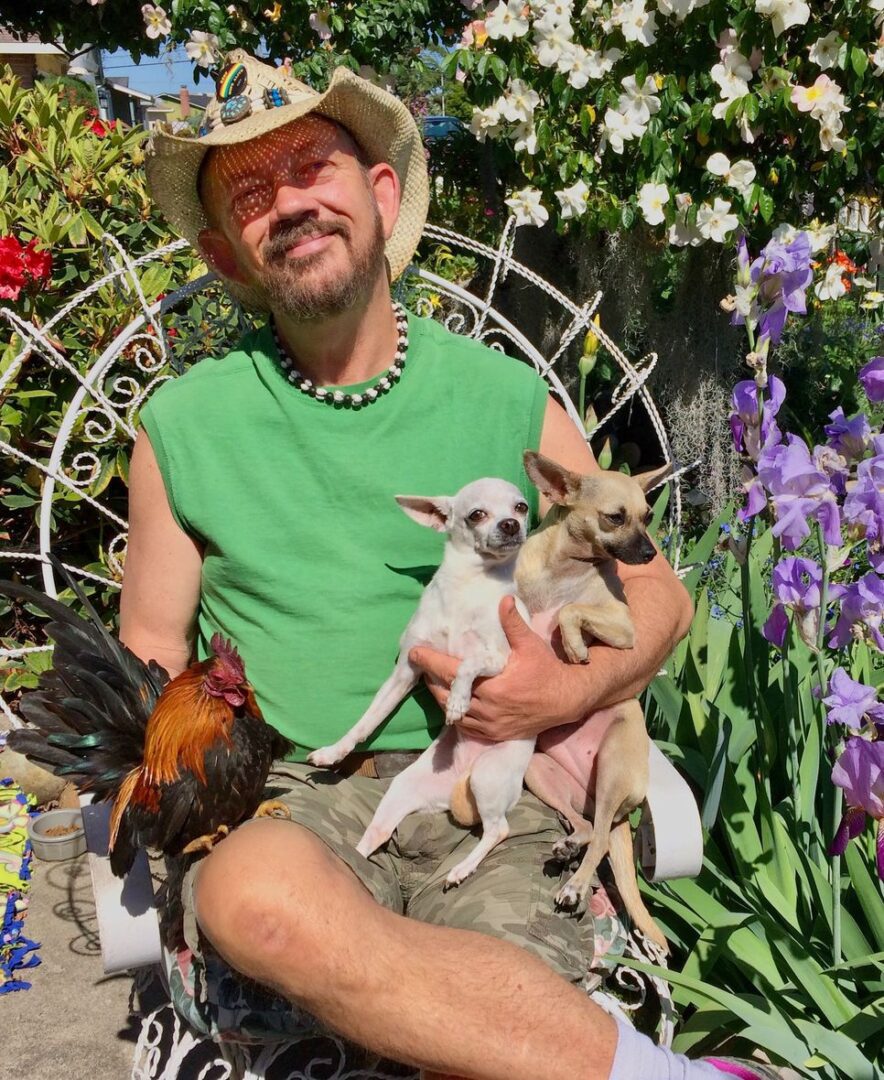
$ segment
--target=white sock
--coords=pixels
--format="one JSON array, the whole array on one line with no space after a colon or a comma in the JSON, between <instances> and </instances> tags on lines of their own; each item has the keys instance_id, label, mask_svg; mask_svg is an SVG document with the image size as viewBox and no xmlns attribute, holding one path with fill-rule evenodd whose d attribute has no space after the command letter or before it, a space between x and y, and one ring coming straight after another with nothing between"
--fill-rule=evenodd
<instances>
[{"instance_id":1,"label":"white sock","mask_svg":"<svg viewBox=\"0 0 884 1080\"><path fill-rule=\"evenodd\" d=\"M657 1046L646 1036L637 1032L629 1025L618 1019L618 1042L612 1069L609 1080L711 1080L715 1078L723 1080L723 1074L713 1066L702 1062L692 1062L682 1055L678 1055L667 1049Z\"/></svg>"}]
</instances>

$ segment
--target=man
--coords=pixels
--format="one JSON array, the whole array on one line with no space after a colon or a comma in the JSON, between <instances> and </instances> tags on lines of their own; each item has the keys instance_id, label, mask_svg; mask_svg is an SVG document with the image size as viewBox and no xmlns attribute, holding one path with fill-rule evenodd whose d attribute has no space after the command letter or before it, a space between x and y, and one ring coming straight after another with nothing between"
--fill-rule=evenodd
<instances>
[{"instance_id":1,"label":"man","mask_svg":"<svg viewBox=\"0 0 884 1080\"><path fill-rule=\"evenodd\" d=\"M484 474L525 484L520 453L528 445L580 472L596 468L583 438L531 370L391 307L390 284L410 260L423 226L428 186L420 137L404 105L341 68L323 96L242 53L233 53L220 73L201 139L155 136L147 168L154 196L174 225L197 245L238 297L272 317L224 359L204 361L157 393L145 409L131 464L129 543L121 613L123 638L135 652L178 673L218 629L237 643L266 719L297 741L299 759L349 728L389 670L400 634L441 551L441 539L410 524L393 504L394 492L447 493ZM365 861L353 849L393 773L429 743L439 722L438 708L425 690L402 704L369 748L329 776L296 762L279 763L270 781L291 808L293 821L261 820L237 829L189 873L182 887L189 952L169 964L175 1002L196 1026L217 1035L249 1024L255 982L277 993L266 1009L281 1033L303 1031L318 1020L382 1055L466 1077L558 1080L701 1075L609 1018L576 987L591 957L591 922L556 915L544 866L560 827L555 814L527 793L511 814L512 834L458 890L443 894L444 873L469 835L439 815L408 818L386 849ZM638 635L629 653L594 647L589 668L566 665L505 605L500 614L513 651L505 672L478 685L463 727L497 739L539 733L642 690L689 622L691 604L664 559L622 573ZM433 695L443 702L458 661L422 648L412 657L433 679Z\"/></svg>"}]
</instances>

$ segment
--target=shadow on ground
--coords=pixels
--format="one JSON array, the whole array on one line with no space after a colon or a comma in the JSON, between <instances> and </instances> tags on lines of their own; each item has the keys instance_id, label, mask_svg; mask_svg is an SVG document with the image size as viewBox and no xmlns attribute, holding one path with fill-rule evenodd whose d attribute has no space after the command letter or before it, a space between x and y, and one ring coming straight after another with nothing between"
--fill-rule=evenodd
<instances>
[{"instance_id":1,"label":"shadow on ground","mask_svg":"<svg viewBox=\"0 0 884 1080\"><path fill-rule=\"evenodd\" d=\"M0 1080L126 1080L130 1075L140 1021L129 1017L129 996L133 980L126 974L106 976L102 969L93 896L86 855L62 862L33 860L29 910L24 929L27 937L40 942L41 965L22 973L33 987L0 998Z\"/></svg>"}]
</instances>

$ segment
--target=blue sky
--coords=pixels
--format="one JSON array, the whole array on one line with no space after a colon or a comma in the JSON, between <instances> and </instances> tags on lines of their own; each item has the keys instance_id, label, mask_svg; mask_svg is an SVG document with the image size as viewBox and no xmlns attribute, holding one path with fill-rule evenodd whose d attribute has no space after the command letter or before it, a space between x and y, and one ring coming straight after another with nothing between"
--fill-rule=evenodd
<instances>
[{"instance_id":1,"label":"blue sky","mask_svg":"<svg viewBox=\"0 0 884 1080\"><path fill-rule=\"evenodd\" d=\"M214 84L204 75L197 86L194 77L194 67L181 45L163 58L144 57L140 64L136 64L129 53L122 50L102 53L102 60L107 78L128 77L130 87L152 94L163 92L177 92L182 84L197 92L211 92Z\"/></svg>"}]
</instances>

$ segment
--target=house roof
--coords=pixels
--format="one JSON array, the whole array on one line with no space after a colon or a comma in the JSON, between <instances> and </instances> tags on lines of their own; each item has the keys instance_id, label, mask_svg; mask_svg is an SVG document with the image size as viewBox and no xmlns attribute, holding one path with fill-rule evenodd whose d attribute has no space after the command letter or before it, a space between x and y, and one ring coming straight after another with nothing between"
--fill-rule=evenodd
<instances>
[{"instance_id":1,"label":"house roof","mask_svg":"<svg viewBox=\"0 0 884 1080\"><path fill-rule=\"evenodd\" d=\"M110 90L141 100L153 101L154 95L129 87L126 83L121 80L113 81L108 80L106 84Z\"/></svg>"},{"instance_id":2,"label":"house roof","mask_svg":"<svg viewBox=\"0 0 884 1080\"><path fill-rule=\"evenodd\" d=\"M189 91L189 100L192 108L206 108L213 95ZM162 99L176 103L180 101L180 91L165 91L156 96Z\"/></svg>"},{"instance_id":3,"label":"house roof","mask_svg":"<svg viewBox=\"0 0 884 1080\"><path fill-rule=\"evenodd\" d=\"M0 55L12 55L17 54L30 55L63 54L62 50L55 44L41 42L37 35L28 35L23 38L17 37L7 29L0 27Z\"/></svg>"}]
</instances>

